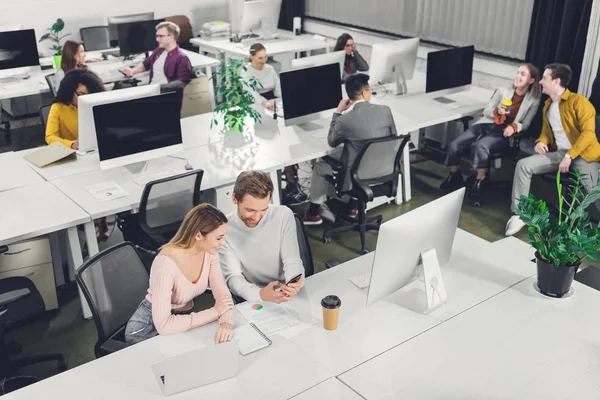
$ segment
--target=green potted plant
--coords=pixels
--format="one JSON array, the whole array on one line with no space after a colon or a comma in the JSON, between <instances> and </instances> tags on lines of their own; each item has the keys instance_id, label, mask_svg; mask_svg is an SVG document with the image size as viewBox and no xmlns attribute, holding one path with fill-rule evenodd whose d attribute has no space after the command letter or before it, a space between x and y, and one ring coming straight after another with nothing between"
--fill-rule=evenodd
<instances>
[{"instance_id":1,"label":"green potted plant","mask_svg":"<svg viewBox=\"0 0 600 400\"><path fill-rule=\"evenodd\" d=\"M587 209L600 199L600 179L591 190L586 189L582 174L575 168L570 177L571 183L564 194L560 171L556 174L556 182L558 197L557 215L552 215L544 201L535 199L535 195L521 196L516 213L528 227L527 240L536 251L537 267L537 282L540 292L548 296L560 298L569 292L576 272L585 258L596 259L597 253L600 249L600 238L599 229L590 221Z\"/></svg>"},{"instance_id":2,"label":"green potted plant","mask_svg":"<svg viewBox=\"0 0 600 400\"><path fill-rule=\"evenodd\" d=\"M241 70L247 71L247 61L240 59L231 59L229 63L221 62L218 72L210 78L213 79L220 78L220 82L216 87L215 96L217 100L221 96L223 101L214 108L211 126L219 124L218 116L222 115L225 128L230 132L234 132L243 133L246 124L245 119L250 116L254 122L261 122L261 114L252 107L254 103L254 98L249 90L255 90L262 85L253 77L246 80L240 74Z\"/></svg>"},{"instance_id":3,"label":"green potted plant","mask_svg":"<svg viewBox=\"0 0 600 400\"><path fill-rule=\"evenodd\" d=\"M62 46L60 43L61 40L70 35L70 33L67 33L61 36L60 33L64 29L65 23L61 18L58 18L56 22L48 29L49 33L44 34L39 41L40 42L47 40L50 40L55 43L48 49L53 50L54 54L54 60L55 68L58 69L60 68L62 56L61 57L62 50Z\"/></svg>"}]
</instances>

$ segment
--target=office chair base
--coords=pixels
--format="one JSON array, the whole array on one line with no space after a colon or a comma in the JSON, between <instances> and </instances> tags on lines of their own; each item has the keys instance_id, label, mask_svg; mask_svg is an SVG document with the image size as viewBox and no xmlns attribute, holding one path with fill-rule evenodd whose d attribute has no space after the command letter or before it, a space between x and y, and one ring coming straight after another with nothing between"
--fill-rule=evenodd
<instances>
[{"instance_id":1,"label":"office chair base","mask_svg":"<svg viewBox=\"0 0 600 400\"><path fill-rule=\"evenodd\" d=\"M382 215L378 215L373 217L365 218L365 222L361 224L360 215L355 218L343 215L337 215L334 227L326 230L323 233L322 239L324 243L330 243L333 235L349 231L359 231L361 242L361 254L366 254L370 251L365 246L365 235L366 231L378 231L383 219Z\"/></svg>"}]
</instances>

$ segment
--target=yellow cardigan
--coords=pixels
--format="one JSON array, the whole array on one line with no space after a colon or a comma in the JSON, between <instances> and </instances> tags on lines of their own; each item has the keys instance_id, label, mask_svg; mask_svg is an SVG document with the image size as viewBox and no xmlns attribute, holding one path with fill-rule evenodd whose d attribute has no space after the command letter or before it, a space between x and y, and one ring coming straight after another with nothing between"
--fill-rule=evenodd
<instances>
[{"instance_id":1,"label":"yellow cardigan","mask_svg":"<svg viewBox=\"0 0 600 400\"><path fill-rule=\"evenodd\" d=\"M566 89L559 102L559 113L564 130L572 146L567 153L573 160L580 155L586 162L595 162L600 161L600 144L596 136L595 129L595 109L588 99L580 95L573 93ZM543 124L541 134L537 141L542 142L556 150L556 142L546 114L553 99L548 98L545 103L543 109Z\"/></svg>"},{"instance_id":2,"label":"yellow cardigan","mask_svg":"<svg viewBox=\"0 0 600 400\"><path fill-rule=\"evenodd\" d=\"M48 118L46 129L45 137L47 144L51 144L58 141L70 149L73 142L78 139L78 110L76 106L59 103L54 103L51 107Z\"/></svg>"}]
</instances>

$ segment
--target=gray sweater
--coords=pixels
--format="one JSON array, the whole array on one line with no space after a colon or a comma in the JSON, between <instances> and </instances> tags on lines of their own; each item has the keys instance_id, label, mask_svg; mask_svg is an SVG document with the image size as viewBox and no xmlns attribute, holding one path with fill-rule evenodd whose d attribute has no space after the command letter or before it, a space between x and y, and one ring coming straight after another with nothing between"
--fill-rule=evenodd
<instances>
[{"instance_id":1,"label":"gray sweater","mask_svg":"<svg viewBox=\"0 0 600 400\"><path fill-rule=\"evenodd\" d=\"M304 267L300 257L296 229L296 225L292 211L288 207L271 205L257 226L253 228L248 228L239 217L237 211L227 216L229 221L225 244L219 251L221 266L227 285L232 293L250 301L261 301L259 290L273 281L287 282L296 275L300 273L304 274Z\"/></svg>"}]
</instances>

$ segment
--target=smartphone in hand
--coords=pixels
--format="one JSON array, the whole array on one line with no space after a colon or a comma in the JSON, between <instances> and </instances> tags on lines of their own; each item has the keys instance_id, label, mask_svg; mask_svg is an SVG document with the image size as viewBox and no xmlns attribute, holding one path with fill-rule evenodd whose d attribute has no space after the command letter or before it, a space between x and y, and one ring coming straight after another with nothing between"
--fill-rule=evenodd
<instances>
[{"instance_id":1,"label":"smartphone in hand","mask_svg":"<svg viewBox=\"0 0 600 400\"><path fill-rule=\"evenodd\" d=\"M287 285L291 284L292 283L297 283L300 279L302 276L302 274L297 274L289 280L286 284ZM274 289L276 292L280 292L281 291L281 287L279 286L275 286Z\"/></svg>"}]
</instances>

